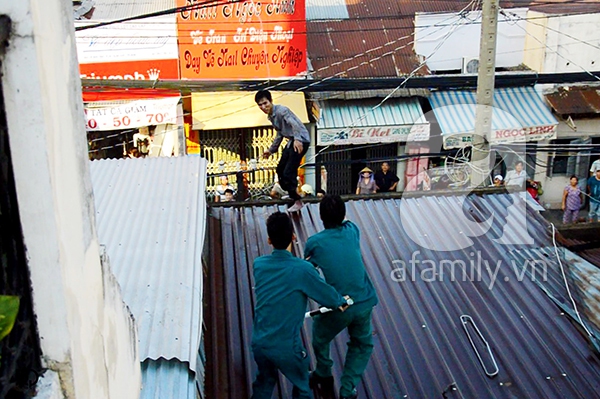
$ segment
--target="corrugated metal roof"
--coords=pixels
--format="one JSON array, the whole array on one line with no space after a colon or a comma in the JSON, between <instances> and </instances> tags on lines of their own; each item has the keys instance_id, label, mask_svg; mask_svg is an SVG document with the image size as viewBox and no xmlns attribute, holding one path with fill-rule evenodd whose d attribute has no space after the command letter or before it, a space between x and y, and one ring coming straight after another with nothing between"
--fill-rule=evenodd
<instances>
[{"instance_id":1,"label":"corrugated metal roof","mask_svg":"<svg viewBox=\"0 0 600 399\"><path fill-rule=\"evenodd\" d=\"M351 100L347 101L341 100L332 100L324 101L320 118L317 125L319 129L346 128L350 126L355 127L390 126L412 125L416 123L427 123L420 104L418 98L405 98L401 99L389 99L379 107L375 108L381 101L376 99Z\"/></svg>"},{"instance_id":2,"label":"corrugated metal roof","mask_svg":"<svg viewBox=\"0 0 600 399\"><path fill-rule=\"evenodd\" d=\"M187 399L195 399L198 397L194 375L189 369L187 364L174 359L172 360L159 359L157 360L145 360L142 364L142 388L139 399L164 399L168 398Z\"/></svg>"},{"instance_id":3,"label":"corrugated metal roof","mask_svg":"<svg viewBox=\"0 0 600 399\"><path fill-rule=\"evenodd\" d=\"M373 321L375 350L359 387L358 397L375 399L398 398L584 398L597 397L600 390L600 359L577 328L533 280L518 276L523 272L514 251L548 246L550 242L547 222L536 212L527 208L526 225L516 222L510 204L520 201L518 194L498 194L347 201L347 216L361 228L363 257L368 272L378 292L380 303L374 310ZM213 217L209 218L213 271L222 277L223 313L226 337L217 343L225 355L209 369L217 368L227 376L215 398L248 398L255 367L250 350L253 305L251 264L255 257L269 252L265 222L267 215L283 207L265 206L238 208L212 208ZM461 315L470 315L490 346L499 369L498 375L492 378L487 376L463 328ZM473 238L473 244L461 250L433 251L417 244L415 239L423 244L437 242L451 246L463 240L470 230L461 214L480 222L494 215L490 230L484 235ZM306 205L299 216L293 218L298 241L294 251L300 254L306 238L322 228L317 203ZM347 336L339 336L332 346L335 378L338 382ZM390 276L401 260L408 266L411 259L416 259L414 271L408 270L408 281L395 282ZM471 278L448 278L451 266L461 270L475 267L483 262L482 273ZM443 263L436 271L447 273L443 281L428 282L423 272ZM496 241L503 233L520 242L531 236L530 244L503 246ZM290 387L286 383L275 393L278 398L286 398ZM310 342L310 320L302 331L305 343ZM490 368L491 358L481 351L485 364ZM485 263L498 272L493 280Z\"/></svg>"},{"instance_id":4,"label":"corrugated metal roof","mask_svg":"<svg viewBox=\"0 0 600 399\"><path fill-rule=\"evenodd\" d=\"M345 0L306 0L306 20L332 19L348 19L349 16Z\"/></svg>"},{"instance_id":5,"label":"corrugated metal roof","mask_svg":"<svg viewBox=\"0 0 600 399\"><path fill-rule=\"evenodd\" d=\"M596 114L600 113L600 87L587 87L567 86L565 87L560 87L555 91L551 93L545 94L546 99L550 105L557 113L562 115L577 114Z\"/></svg>"},{"instance_id":6,"label":"corrugated metal roof","mask_svg":"<svg viewBox=\"0 0 600 399\"><path fill-rule=\"evenodd\" d=\"M176 0L95 0L95 9L91 20L100 21L113 20L125 18L142 15L174 8L176 7ZM173 14L173 19L175 19L177 15ZM147 20L140 20L141 23Z\"/></svg>"},{"instance_id":7,"label":"corrugated metal roof","mask_svg":"<svg viewBox=\"0 0 600 399\"><path fill-rule=\"evenodd\" d=\"M95 201L97 229L100 244L105 245L115 275L121 287L124 299L134 315L138 329L140 359L177 359L188 364L191 370L196 371L198 352L200 346L202 317L202 268L200 258L202 252L206 220L205 184L206 161L198 157L188 157L121 159L91 161L90 168Z\"/></svg>"}]
</instances>

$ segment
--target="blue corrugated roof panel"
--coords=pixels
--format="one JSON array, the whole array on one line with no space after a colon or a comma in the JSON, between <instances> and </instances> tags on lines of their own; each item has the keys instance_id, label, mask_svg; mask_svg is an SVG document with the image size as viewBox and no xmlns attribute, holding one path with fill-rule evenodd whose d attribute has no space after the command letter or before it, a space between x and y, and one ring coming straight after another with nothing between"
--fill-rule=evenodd
<instances>
[{"instance_id":1,"label":"blue corrugated roof panel","mask_svg":"<svg viewBox=\"0 0 600 399\"><path fill-rule=\"evenodd\" d=\"M427 123L421 107L417 98L396 98L389 99L379 106L382 100L378 99L346 100L329 100L324 102L319 121L317 125L319 129L330 129L354 127L364 127L412 125L416 123Z\"/></svg>"},{"instance_id":2,"label":"blue corrugated roof panel","mask_svg":"<svg viewBox=\"0 0 600 399\"><path fill-rule=\"evenodd\" d=\"M175 359L186 363L194 373L202 366L197 364L198 353L201 343L203 281L201 260L206 222L205 182L206 178L206 161L198 156L101 160L89 163L94 194L99 242L106 247L114 273L121 287L124 300L134 315L138 329L140 360Z\"/></svg>"},{"instance_id":3,"label":"blue corrugated roof panel","mask_svg":"<svg viewBox=\"0 0 600 399\"><path fill-rule=\"evenodd\" d=\"M526 266L514 252L551 246L548 224L536 211L524 206L523 198L517 194L476 195L472 194L391 199L355 200L347 201L347 217L358 225L361 231L361 249L367 270L376 288L380 301L373 314L374 352L359 387L359 397L372 399L403 398L584 398L597 397L600 390L600 358L572 321L524 271ZM218 344L230 355L219 359L213 367L227 370L229 393L218 397L248 397L255 370L250 348L253 305L252 280L252 259L270 252L266 237L265 218L275 210L285 210L280 206L214 208L210 219L213 270L223 272L223 304L227 338ZM322 229L317 203L305 206L300 215L293 217L297 240L293 251L300 255L307 237ZM334 375L338 382L348 337L342 334L333 342L332 355L335 362ZM289 393L289 384L282 382L281 389L276 391L276 397L285 398ZM304 343L310 343L310 320L303 330ZM490 353L481 345L484 339L490 344ZM486 220L490 222L489 229L480 230ZM462 320L469 315L474 324ZM466 331L474 340L475 350Z\"/></svg>"},{"instance_id":4,"label":"blue corrugated roof panel","mask_svg":"<svg viewBox=\"0 0 600 399\"><path fill-rule=\"evenodd\" d=\"M194 375L189 369L188 364L179 361L175 359L169 360L162 359L152 360L147 360L142 363L142 388L139 399L163 399L167 398L188 399L197 399L198 392Z\"/></svg>"}]
</instances>

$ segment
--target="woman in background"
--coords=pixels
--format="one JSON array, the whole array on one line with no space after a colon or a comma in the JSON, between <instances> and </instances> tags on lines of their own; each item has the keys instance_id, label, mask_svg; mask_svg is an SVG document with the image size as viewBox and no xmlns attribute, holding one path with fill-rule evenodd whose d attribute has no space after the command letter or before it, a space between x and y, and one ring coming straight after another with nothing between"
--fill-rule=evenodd
<instances>
[{"instance_id":1,"label":"woman in background","mask_svg":"<svg viewBox=\"0 0 600 399\"><path fill-rule=\"evenodd\" d=\"M357 195L362 194L371 194L376 193L376 185L375 181L373 177L373 172L370 168L366 167L360 171L359 180L357 186L356 193Z\"/></svg>"},{"instance_id":2,"label":"woman in background","mask_svg":"<svg viewBox=\"0 0 600 399\"><path fill-rule=\"evenodd\" d=\"M562 210L564 211L563 218L563 224L575 223L578 219L579 212L582 202L582 194L580 189L578 186L578 179L576 175L572 175L570 179L570 185L566 187L563 194L562 203Z\"/></svg>"}]
</instances>

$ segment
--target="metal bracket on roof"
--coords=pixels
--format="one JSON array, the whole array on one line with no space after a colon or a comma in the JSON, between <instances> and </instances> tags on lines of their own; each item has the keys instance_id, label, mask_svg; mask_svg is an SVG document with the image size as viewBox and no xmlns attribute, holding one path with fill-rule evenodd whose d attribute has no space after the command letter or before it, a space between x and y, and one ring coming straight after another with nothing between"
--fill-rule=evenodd
<instances>
[{"instance_id":1,"label":"metal bracket on roof","mask_svg":"<svg viewBox=\"0 0 600 399\"><path fill-rule=\"evenodd\" d=\"M495 358L488 343L484 337L482 333L477 326L471 316L467 315L461 315L460 318L463 327L472 347L475 352L478 359L484 371L488 377L493 377L497 375L499 371ZM475 330L481 341L484 345L490 358L494 368L495 369L489 371L479 351L476 346L474 341L468 328L469 322Z\"/></svg>"}]
</instances>

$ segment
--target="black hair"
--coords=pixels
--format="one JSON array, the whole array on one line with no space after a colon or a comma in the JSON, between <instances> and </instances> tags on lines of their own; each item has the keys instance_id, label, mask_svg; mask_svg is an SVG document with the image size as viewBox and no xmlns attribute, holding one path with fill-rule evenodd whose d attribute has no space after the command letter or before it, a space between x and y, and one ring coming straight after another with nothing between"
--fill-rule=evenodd
<instances>
[{"instance_id":1,"label":"black hair","mask_svg":"<svg viewBox=\"0 0 600 399\"><path fill-rule=\"evenodd\" d=\"M523 165L524 164L523 161L519 160L513 164L516 166L520 164Z\"/></svg>"},{"instance_id":2,"label":"black hair","mask_svg":"<svg viewBox=\"0 0 600 399\"><path fill-rule=\"evenodd\" d=\"M267 222L267 232L272 244L275 249L286 249L292 241L293 231L293 226L291 220L287 214L280 212L275 212L268 217Z\"/></svg>"},{"instance_id":3,"label":"black hair","mask_svg":"<svg viewBox=\"0 0 600 399\"><path fill-rule=\"evenodd\" d=\"M272 102L272 96L269 90L259 90L255 95L255 102L258 103L261 99L265 98L270 102Z\"/></svg>"},{"instance_id":4,"label":"black hair","mask_svg":"<svg viewBox=\"0 0 600 399\"><path fill-rule=\"evenodd\" d=\"M228 193L234 194L234 191L232 189L228 188L225 190L224 191L225 194Z\"/></svg>"},{"instance_id":5,"label":"black hair","mask_svg":"<svg viewBox=\"0 0 600 399\"><path fill-rule=\"evenodd\" d=\"M576 181L579 181L579 178L575 175L571 175L569 179L570 180L574 178L578 180Z\"/></svg>"},{"instance_id":6,"label":"black hair","mask_svg":"<svg viewBox=\"0 0 600 399\"><path fill-rule=\"evenodd\" d=\"M326 194L325 190L318 188L320 189L317 189L315 193L317 194L321 194L326 195Z\"/></svg>"},{"instance_id":7,"label":"black hair","mask_svg":"<svg viewBox=\"0 0 600 399\"><path fill-rule=\"evenodd\" d=\"M320 216L326 229L334 228L340 226L344 220L346 212L345 203L339 195L325 195L322 199L320 203Z\"/></svg>"}]
</instances>

